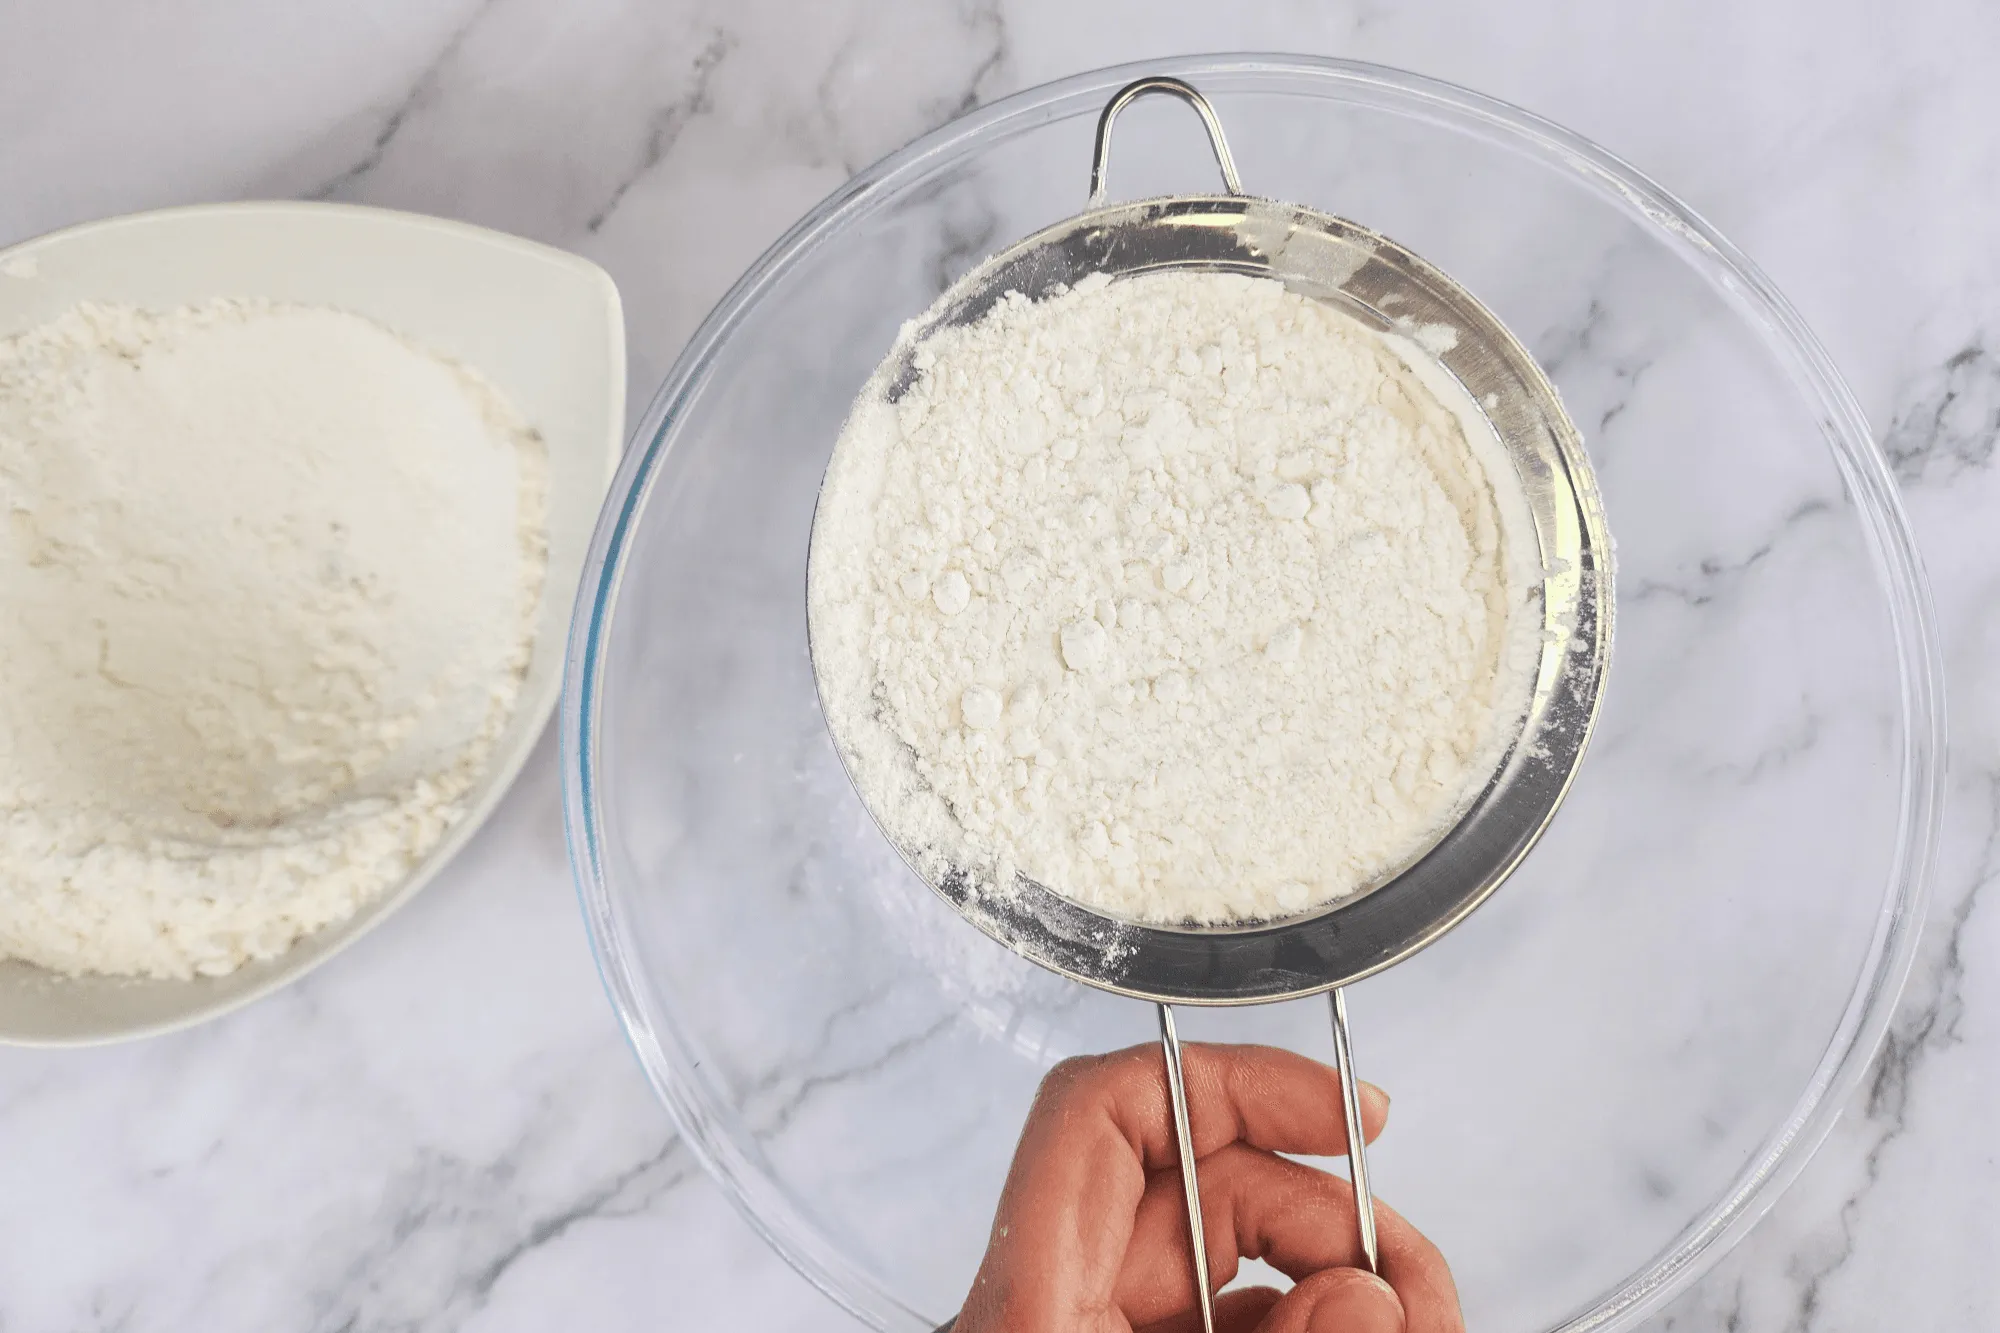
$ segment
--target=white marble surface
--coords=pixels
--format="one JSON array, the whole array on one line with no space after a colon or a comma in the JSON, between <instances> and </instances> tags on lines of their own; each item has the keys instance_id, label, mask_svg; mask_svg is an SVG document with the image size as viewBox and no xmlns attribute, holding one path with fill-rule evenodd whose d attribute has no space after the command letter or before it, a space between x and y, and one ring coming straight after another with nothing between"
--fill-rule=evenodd
<instances>
[{"instance_id":1,"label":"white marble surface","mask_svg":"<svg viewBox=\"0 0 2000 1333\"><path fill-rule=\"evenodd\" d=\"M1377 60L1464 83L1551 116L1619 152L1690 201L1757 258L1815 326L1852 383L1895 464L1935 585L1952 692L1952 774L1933 910L1917 971L1879 1068L1805 1175L1746 1242L1655 1320L1675 1331L1978 1328L2000 1323L1999 1159L1987 1137L2000 1085L2000 923L1984 890L2000 871L2000 350L1995 349L2000 108L1984 59L2000 41L2000 12L1975 0L1909 6L1697 3L1645 10L1569 0L1285 5L832 3L447 2L266 5L237 1L194 8L101 3L0 7L0 243L87 217L191 201L281 194L346 199L454 215L565 245L605 263L626 295L635 414L702 313L782 228L855 169L962 108L1058 75L1119 60L1203 49L1285 49ZM0 1055L0 1329L834 1327L843 1317L764 1249L677 1142L621 1041L593 975L564 860L551 740L489 828L416 905L301 986L205 1029L122 1049Z\"/></svg>"}]
</instances>

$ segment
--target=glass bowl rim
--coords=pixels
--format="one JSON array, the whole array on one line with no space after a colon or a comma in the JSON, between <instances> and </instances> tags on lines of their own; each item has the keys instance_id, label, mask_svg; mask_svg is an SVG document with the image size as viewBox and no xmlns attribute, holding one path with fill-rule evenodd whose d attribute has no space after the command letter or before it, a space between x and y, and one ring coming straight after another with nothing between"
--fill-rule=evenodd
<instances>
[{"instance_id":1,"label":"glass bowl rim","mask_svg":"<svg viewBox=\"0 0 2000 1333\"><path fill-rule=\"evenodd\" d=\"M1898 828L1887 892L1857 983L1800 1098L1719 1199L1638 1271L1549 1331L1563 1333L1629 1328L1694 1281L1754 1226L1809 1161L1881 1046L1914 959L1939 836L1944 755L1943 668L1929 586L1895 483L1854 396L1816 336L1756 265L1696 212L1623 160L1547 119L1458 85L1368 62L1284 54L1226 54L1139 61L1091 70L1026 89L949 122L854 175L782 234L730 288L685 346L637 425L593 535L571 624L559 724L565 831L578 897L601 981L643 1071L691 1148L755 1231L812 1284L871 1327L896 1318L918 1327L924 1320L839 1249L752 1157L717 1127L699 1089L684 1076L694 1058L672 1015L649 1012L630 928L604 872L596 761L603 645L611 629L628 546L682 413L750 307L774 281L811 256L826 237L935 166L1068 116L1095 112L1114 89L1143 75L1169 73L1220 90L1240 90L1261 80L1317 85L1296 92L1424 121L1513 151L1559 173L1566 170L1664 238L1759 334L1790 375L1795 391L1818 411L1822 436L1855 502L1895 637L1901 709Z\"/></svg>"}]
</instances>

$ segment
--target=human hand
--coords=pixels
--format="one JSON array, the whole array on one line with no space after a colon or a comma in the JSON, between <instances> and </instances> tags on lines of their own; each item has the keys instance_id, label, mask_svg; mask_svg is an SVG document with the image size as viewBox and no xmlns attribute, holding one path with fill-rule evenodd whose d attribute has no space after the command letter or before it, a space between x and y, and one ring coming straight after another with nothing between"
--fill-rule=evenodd
<instances>
[{"instance_id":1,"label":"human hand","mask_svg":"<svg viewBox=\"0 0 2000 1333\"><path fill-rule=\"evenodd\" d=\"M1028 1118L1002 1195L986 1257L952 1333L1199 1333L1183 1190L1160 1049L1149 1045L1063 1062L1045 1078ZM1297 1283L1289 1293L1247 1287L1215 1301L1217 1333L1462 1333L1464 1326L1449 1269L1437 1248L1379 1200L1376 1204L1382 1279L1362 1269L1351 1186L1339 1178L1275 1154L1342 1155L1348 1149L1337 1073L1300 1055L1264 1046L1185 1045L1184 1066L1211 1280L1218 1287L1235 1277L1240 1257L1261 1257ZM1368 1140L1380 1133L1388 1111L1387 1094L1363 1083L1363 1120Z\"/></svg>"}]
</instances>

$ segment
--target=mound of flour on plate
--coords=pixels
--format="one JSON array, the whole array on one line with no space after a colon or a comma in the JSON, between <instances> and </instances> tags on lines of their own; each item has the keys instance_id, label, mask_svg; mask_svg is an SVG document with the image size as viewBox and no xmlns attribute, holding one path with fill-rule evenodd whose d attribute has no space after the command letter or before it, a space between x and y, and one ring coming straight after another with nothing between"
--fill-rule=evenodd
<instances>
[{"instance_id":1,"label":"mound of flour on plate","mask_svg":"<svg viewBox=\"0 0 2000 1333\"><path fill-rule=\"evenodd\" d=\"M457 821L512 712L527 666L545 562L543 443L498 392L470 371L361 317L329 309L219 300L166 314L89 305L0 343L0 931L0 952L56 970L173 978L223 974L343 919L402 879Z\"/></svg>"},{"instance_id":2,"label":"mound of flour on plate","mask_svg":"<svg viewBox=\"0 0 2000 1333\"><path fill-rule=\"evenodd\" d=\"M932 877L959 867L983 893L1005 893L1021 874L1098 911L1136 921L1212 923L1283 918L1376 885L1429 847L1491 775L1524 705L1534 625L1509 613L1524 587L1518 484L1469 400L1454 410L1439 395L1458 390L1419 351L1272 282L1218 274L1174 273L1086 281L1038 303L1011 293L976 323L900 344L857 402L832 457L816 516L807 589L814 660L829 725L866 804Z\"/></svg>"}]
</instances>

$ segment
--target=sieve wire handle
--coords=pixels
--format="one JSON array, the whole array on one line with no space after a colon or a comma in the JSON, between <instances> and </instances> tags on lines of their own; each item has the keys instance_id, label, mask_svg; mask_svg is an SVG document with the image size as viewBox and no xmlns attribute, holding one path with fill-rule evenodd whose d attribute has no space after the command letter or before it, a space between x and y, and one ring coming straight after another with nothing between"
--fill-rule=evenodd
<instances>
[{"instance_id":1,"label":"sieve wire handle","mask_svg":"<svg viewBox=\"0 0 2000 1333\"><path fill-rule=\"evenodd\" d=\"M1178 1147L1187 1207L1195 1283L1203 1333L1214 1333L1213 1296L1211 1291L1194 1151L1191 1134L1181 1049L1170 1006L1161 1002L1157 1007L1175 1137Z\"/></svg>"},{"instance_id":2,"label":"sieve wire handle","mask_svg":"<svg viewBox=\"0 0 2000 1333\"><path fill-rule=\"evenodd\" d=\"M1107 173L1112 130L1117 115L1139 97L1154 93L1163 93L1176 97L1190 105L1202 119L1227 192L1234 196L1244 192L1220 122L1211 104L1194 87L1182 80L1167 76L1152 76L1137 80L1121 89L1105 107L1098 122L1093 155L1087 208L1095 209L1104 203L1108 186Z\"/></svg>"},{"instance_id":3,"label":"sieve wire handle","mask_svg":"<svg viewBox=\"0 0 2000 1333\"><path fill-rule=\"evenodd\" d=\"M1357 1226L1362 1253L1368 1270L1379 1276L1381 1271L1373 1194L1369 1184L1360 1097L1360 1083L1355 1070L1344 989L1336 988L1329 992L1337 1070L1341 1084L1352 1186L1355 1198Z\"/></svg>"}]
</instances>

